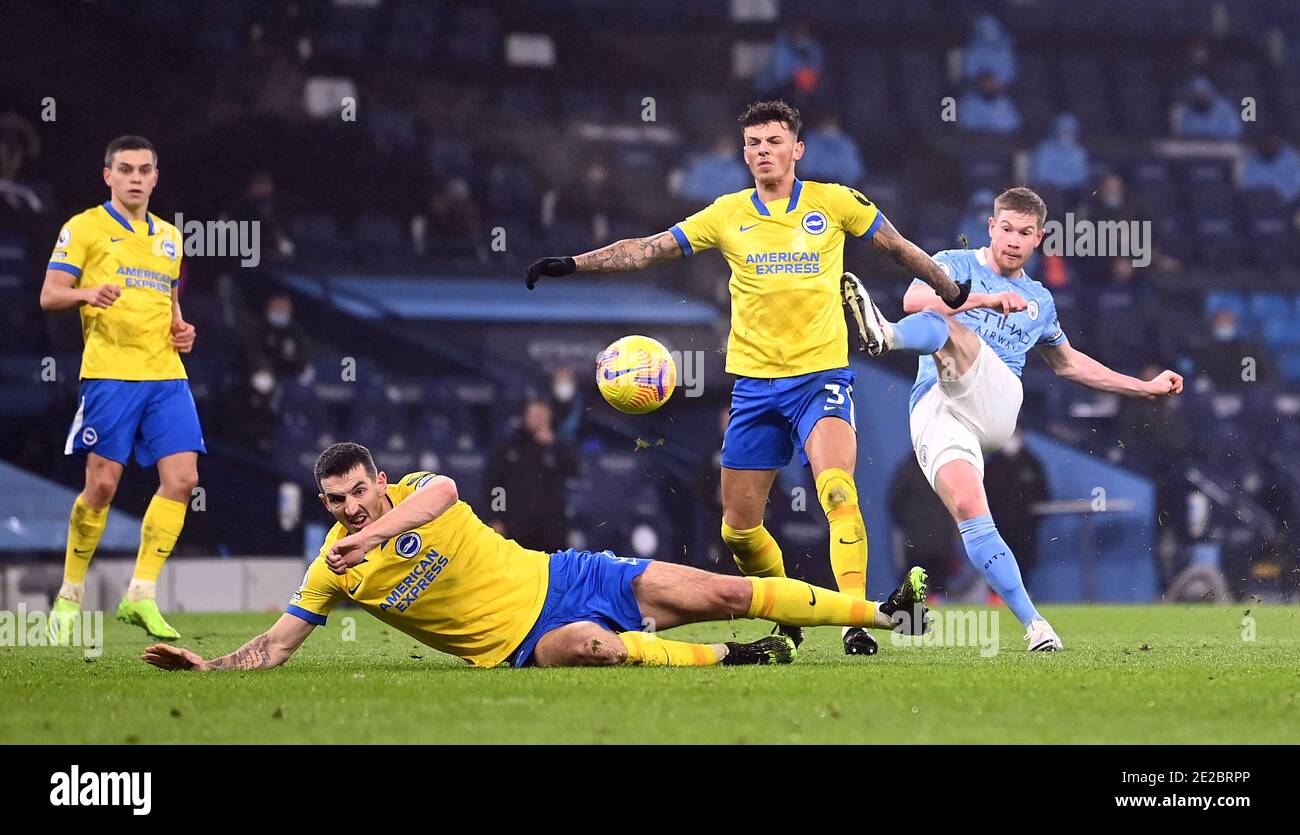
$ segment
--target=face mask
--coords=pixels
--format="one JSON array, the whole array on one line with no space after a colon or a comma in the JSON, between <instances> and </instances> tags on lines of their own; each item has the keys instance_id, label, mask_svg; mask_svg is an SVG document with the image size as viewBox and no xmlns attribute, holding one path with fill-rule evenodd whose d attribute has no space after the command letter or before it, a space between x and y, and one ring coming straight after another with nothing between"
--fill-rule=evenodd
<instances>
[{"instance_id":1,"label":"face mask","mask_svg":"<svg viewBox=\"0 0 1300 835\"><path fill-rule=\"evenodd\" d=\"M552 390L553 395L557 401L566 403L572 400L576 392L576 384L573 380L562 379L555 383Z\"/></svg>"},{"instance_id":2,"label":"face mask","mask_svg":"<svg viewBox=\"0 0 1300 835\"><path fill-rule=\"evenodd\" d=\"M263 395L268 394L274 387L274 376L268 371L259 371L252 376L251 381L251 385L256 392Z\"/></svg>"},{"instance_id":3,"label":"face mask","mask_svg":"<svg viewBox=\"0 0 1300 835\"><path fill-rule=\"evenodd\" d=\"M1235 326L1230 325L1215 326L1213 333L1216 340L1221 341L1231 341L1235 336Z\"/></svg>"},{"instance_id":4,"label":"face mask","mask_svg":"<svg viewBox=\"0 0 1300 835\"><path fill-rule=\"evenodd\" d=\"M274 328L284 328L289 324L291 317L291 313L276 311L267 314L268 321Z\"/></svg>"},{"instance_id":5,"label":"face mask","mask_svg":"<svg viewBox=\"0 0 1300 835\"><path fill-rule=\"evenodd\" d=\"M1123 199L1121 195L1117 194L1109 194L1102 197L1102 204L1111 209L1117 209L1122 205Z\"/></svg>"}]
</instances>

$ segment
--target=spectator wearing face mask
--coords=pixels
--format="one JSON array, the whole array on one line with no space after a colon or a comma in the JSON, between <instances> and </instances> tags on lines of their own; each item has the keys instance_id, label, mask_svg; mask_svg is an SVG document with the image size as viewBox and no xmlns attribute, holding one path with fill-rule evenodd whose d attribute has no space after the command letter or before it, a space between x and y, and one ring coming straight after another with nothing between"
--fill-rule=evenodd
<instances>
[{"instance_id":1,"label":"spectator wearing face mask","mask_svg":"<svg viewBox=\"0 0 1300 835\"><path fill-rule=\"evenodd\" d=\"M740 144L733 132L717 135L711 151L694 156L682 173L679 196L685 200L696 202L710 202L722 195L752 186L753 182L742 160Z\"/></svg>"},{"instance_id":2,"label":"spectator wearing face mask","mask_svg":"<svg viewBox=\"0 0 1300 835\"><path fill-rule=\"evenodd\" d=\"M1175 136L1188 139L1225 140L1240 139L1243 127L1241 113L1222 95L1206 77L1198 76L1187 85L1182 101L1175 105L1172 114L1173 132Z\"/></svg>"},{"instance_id":3,"label":"spectator wearing face mask","mask_svg":"<svg viewBox=\"0 0 1300 835\"><path fill-rule=\"evenodd\" d=\"M310 345L306 331L294 318L294 305L292 297L288 293L276 292L266 299L262 320L249 322L242 328L245 367L251 370L266 369L277 379L300 379L310 372Z\"/></svg>"},{"instance_id":4,"label":"spectator wearing face mask","mask_svg":"<svg viewBox=\"0 0 1300 835\"><path fill-rule=\"evenodd\" d=\"M1094 196L1083 201L1080 211L1085 218L1099 225L1105 223L1152 223L1157 216L1153 209L1130 192L1123 178L1114 172L1103 176ZM1106 259L1084 258L1079 265L1085 274L1099 281L1106 281L1111 275L1111 265ZM1159 270L1171 270L1181 268L1181 262L1161 250L1154 239L1147 242L1152 250L1152 266Z\"/></svg>"},{"instance_id":5,"label":"spectator wearing face mask","mask_svg":"<svg viewBox=\"0 0 1300 835\"><path fill-rule=\"evenodd\" d=\"M585 400L582 391L578 385L576 372L570 367L564 366L555 370L551 377L551 392L555 409L560 416L556 429L557 437L569 444L577 444L582 427L585 405Z\"/></svg>"},{"instance_id":6,"label":"spectator wearing face mask","mask_svg":"<svg viewBox=\"0 0 1300 835\"><path fill-rule=\"evenodd\" d=\"M763 95L786 96L806 101L811 96L822 86L826 63L824 49L813 33L807 21L797 20L779 32L773 43L770 61L756 79L757 91Z\"/></svg>"},{"instance_id":7,"label":"spectator wearing face mask","mask_svg":"<svg viewBox=\"0 0 1300 835\"><path fill-rule=\"evenodd\" d=\"M957 108L957 124L963 131L999 135L1015 134L1021 126L1021 117L1014 103L1004 90L996 75L987 71L979 75L974 89L970 89L962 95Z\"/></svg>"},{"instance_id":8,"label":"spectator wearing face mask","mask_svg":"<svg viewBox=\"0 0 1300 835\"><path fill-rule=\"evenodd\" d=\"M1261 136L1243 164L1238 188L1245 190L1255 189L1273 191L1286 204L1293 204L1300 195L1300 154L1292 144L1283 142L1277 131L1267 131Z\"/></svg>"},{"instance_id":9,"label":"spectator wearing face mask","mask_svg":"<svg viewBox=\"0 0 1300 835\"><path fill-rule=\"evenodd\" d=\"M1273 363L1264 348L1244 334L1234 313L1226 308L1214 312L1211 322L1211 342L1200 349L1196 356L1197 372L1209 378L1216 388L1227 390L1237 389L1249 384L1271 382L1273 378ZM1252 373L1246 374L1248 367Z\"/></svg>"},{"instance_id":10,"label":"spectator wearing face mask","mask_svg":"<svg viewBox=\"0 0 1300 835\"><path fill-rule=\"evenodd\" d=\"M568 541L567 496L566 481L578 474L579 462L571 446L556 436L552 405L544 398L534 397L525 404L520 428L492 451L485 475L485 485L488 496L484 504L493 510L487 520L498 532L527 548L550 549Z\"/></svg>"},{"instance_id":11,"label":"spectator wearing face mask","mask_svg":"<svg viewBox=\"0 0 1300 835\"><path fill-rule=\"evenodd\" d=\"M860 151L856 141L842 130L839 115L829 110L809 132L805 142L806 150L798 165L800 177L808 180L824 182L835 182L851 186L858 186L865 172Z\"/></svg>"},{"instance_id":12,"label":"spectator wearing face mask","mask_svg":"<svg viewBox=\"0 0 1300 835\"><path fill-rule=\"evenodd\" d=\"M962 55L962 79L967 80L974 79L986 72L991 73L1000 84L1007 84L1014 80L1016 73L1016 62L1013 44L1010 36L997 18L985 13L976 19Z\"/></svg>"},{"instance_id":13,"label":"spectator wearing face mask","mask_svg":"<svg viewBox=\"0 0 1300 835\"><path fill-rule=\"evenodd\" d=\"M1035 185L1045 185L1067 192L1074 192L1083 187L1088 178L1089 160L1088 152L1078 141L1079 123L1076 117L1069 113L1062 113L1055 118L1048 136L1034 150L1032 160L1032 178Z\"/></svg>"},{"instance_id":14,"label":"spectator wearing face mask","mask_svg":"<svg viewBox=\"0 0 1300 835\"><path fill-rule=\"evenodd\" d=\"M267 367L257 367L241 377L220 399L221 411L218 422L223 437L243 447L266 453L272 452L279 421L281 391L279 383L273 371Z\"/></svg>"}]
</instances>

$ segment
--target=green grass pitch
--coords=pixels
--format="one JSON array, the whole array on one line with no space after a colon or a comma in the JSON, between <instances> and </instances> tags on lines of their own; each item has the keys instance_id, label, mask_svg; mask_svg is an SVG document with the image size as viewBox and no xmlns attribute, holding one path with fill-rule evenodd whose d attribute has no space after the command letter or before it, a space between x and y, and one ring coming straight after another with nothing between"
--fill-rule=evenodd
<instances>
[{"instance_id":1,"label":"green grass pitch","mask_svg":"<svg viewBox=\"0 0 1300 835\"><path fill-rule=\"evenodd\" d=\"M881 632L882 652L873 658L843 657L836 628L815 628L792 666L733 668L472 669L415 642L357 610L340 609L282 669L255 672L165 673L136 660L147 640L141 631L105 618L107 646L98 660L86 661L80 648L0 647L0 743L637 743L1016 743L1300 742L1300 606L1048 606L1044 611L1068 645L1062 654L1028 654L1014 618L1001 611L1001 653L983 658L976 647L896 647ZM176 614L171 620L185 636L181 643L210 658L231 651L275 621L269 614ZM765 634L764 623L696 625L666 633L675 638L709 641ZM355 618L355 640L343 641L345 617ZM1254 635L1242 628L1249 607Z\"/></svg>"}]
</instances>

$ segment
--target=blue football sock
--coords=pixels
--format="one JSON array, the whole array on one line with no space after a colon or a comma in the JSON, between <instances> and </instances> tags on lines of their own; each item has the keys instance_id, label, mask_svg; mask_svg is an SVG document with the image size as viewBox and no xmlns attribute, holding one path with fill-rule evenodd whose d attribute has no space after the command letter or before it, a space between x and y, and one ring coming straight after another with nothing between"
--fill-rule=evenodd
<instances>
[{"instance_id":1,"label":"blue football sock","mask_svg":"<svg viewBox=\"0 0 1300 835\"><path fill-rule=\"evenodd\" d=\"M898 350L919 355L930 355L940 350L947 341L949 335L948 324L943 314L928 310L906 316L893 324L894 336L892 350Z\"/></svg>"},{"instance_id":2,"label":"blue football sock","mask_svg":"<svg viewBox=\"0 0 1300 835\"><path fill-rule=\"evenodd\" d=\"M1032 603L1024 586L1017 561L997 529L991 515L985 514L959 523L958 528L966 548L968 558L1023 625L1041 617Z\"/></svg>"}]
</instances>

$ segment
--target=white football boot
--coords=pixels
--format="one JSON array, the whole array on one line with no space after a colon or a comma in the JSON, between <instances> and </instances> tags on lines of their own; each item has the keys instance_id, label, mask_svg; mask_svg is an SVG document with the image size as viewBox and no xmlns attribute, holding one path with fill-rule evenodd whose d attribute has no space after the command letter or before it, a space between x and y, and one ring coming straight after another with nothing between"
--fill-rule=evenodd
<instances>
[{"instance_id":1,"label":"white football boot","mask_svg":"<svg viewBox=\"0 0 1300 835\"><path fill-rule=\"evenodd\" d=\"M1062 650L1064 645L1049 623L1044 619L1040 618L1030 622L1024 639L1028 642L1027 650L1031 652L1052 652Z\"/></svg>"},{"instance_id":2,"label":"white football boot","mask_svg":"<svg viewBox=\"0 0 1300 835\"><path fill-rule=\"evenodd\" d=\"M858 336L858 350L865 351L870 357L880 357L892 348L892 328L870 297L861 281L852 273L844 272L841 287L843 304L857 326Z\"/></svg>"}]
</instances>

